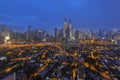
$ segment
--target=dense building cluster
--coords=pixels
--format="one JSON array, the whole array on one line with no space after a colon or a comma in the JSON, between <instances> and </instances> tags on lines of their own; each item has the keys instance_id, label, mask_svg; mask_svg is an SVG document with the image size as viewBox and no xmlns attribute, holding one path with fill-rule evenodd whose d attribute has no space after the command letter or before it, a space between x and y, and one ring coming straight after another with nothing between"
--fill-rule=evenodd
<instances>
[{"instance_id":1,"label":"dense building cluster","mask_svg":"<svg viewBox=\"0 0 120 80\"><path fill-rule=\"evenodd\" d=\"M0 52L0 80L120 80L120 72L119 68L120 64L120 56L119 51L120 53L120 47L116 45L112 45L108 44L104 45L105 44L96 44L98 45L92 44L79 44L75 46L69 46L66 50L65 46L62 45L64 44L50 44L52 45L44 44L21 44L23 45L18 44L16 45L9 45L13 47L1 47Z\"/></svg>"},{"instance_id":2,"label":"dense building cluster","mask_svg":"<svg viewBox=\"0 0 120 80\"><path fill-rule=\"evenodd\" d=\"M36 29L35 31L30 24L27 31L21 33L19 32L15 32L11 30L5 25L0 25L0 76L0 80L51 80L119 80L120 78L120 68L119 70L120 62L120 53L119 55L120 49L120 31L118 30L102 30L96 31L96 32L92 30L88 32L85 32L73 29L72 22L70 19L69 24L66 19L65 19L63 28L55 28L54 31L54 35L50 34L44 30Z\"/></svg>"},{"instance_id":3,"label":"dense building cluster","mask_svg":"<svg viewBox=\"0 0 120 80\"><path fill-rule=\"evenodd\" d=\"M32 43L37 42L56 42L71 41L89 40L114 40L117 44L120 43L120 31L116 29L114 30L101 29L97 31L90 30L89 32L85 32L78 30L73 30L73 27L71 19L70 18L69 24L65 18L64 23L64 27L62 28L54 28L54 35L53 35L49 33L47 33L51 31L49 31L47 32L47 31L39 29L34 30L31 25L28 26L28 30L27 30L24 32L16 32L10 29L8 29L7 25L1 24L0 27L0 43L8 43L6 44L15 43L29 43L34 42Z\"/></svg>"},{"instance_id":4,"label":"dense building cluster","mask_svg":"<svg viewBox=\"0 0 120 80\"><path fill-rule=\"evenodd\" d=\"M0 25L0 43L10 44L11 43L28 43L35 42L50 41L50 40L53 41L51 40L52 36L51 34L47 34L49 33L44 30L40 30L40 29L33 30L29 24L28 28L29 29L25 31L27 32L23 32L19 33L21 32L16 32L9 29L8 29L7 25L2 25L4 24Z\"/></svg>"},{"instance_id":5,"label":"dense building cluster","mask_svg":"<svg viewBox=\"0 0 120 80\"><path fill-rule=\"evenodd\" d=\"M114 40L116 44L119 44L120 42L120 31L116 29L112 30L106 29L101 29L97 31L90 30L89 32L85 32L78 30L73 30L72 21L70 20L69 24L67 24L67 20L65 19L64 23L64 27L60 29L56 28L54 30L54 38L56 42L61 42L67 40L68 41L75 40L73 41L88 40Z\"/></svg>"}]
</instances>

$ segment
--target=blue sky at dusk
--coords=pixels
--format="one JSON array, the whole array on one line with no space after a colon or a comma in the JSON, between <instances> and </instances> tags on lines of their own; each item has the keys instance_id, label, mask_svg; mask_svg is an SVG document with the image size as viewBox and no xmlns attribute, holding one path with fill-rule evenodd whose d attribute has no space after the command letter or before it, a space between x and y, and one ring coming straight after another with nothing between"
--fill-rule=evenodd
<instances>
[{"instance_id":1,"label":"blue sky at dusk","mask_svg":"<svg viewBox=\"0 0 120 80\"><path fill-rule=\"evenodd\" d=\"M64 18L67 18L68 22L69 22L70 17L72 20L74 30L75 29L82 30L80 31L85 31L93 29L95 30L102 29L112 29L116 28L120 29L120 0L0 0L0 24L5 24L9 25L9 29L10 28L17 31L26 31L28 26L28 25L32 25L33 29L44 29L50 32L51 31L53 31L55 27L63 27L63 24Z\"/></svg>"}]
</instances>

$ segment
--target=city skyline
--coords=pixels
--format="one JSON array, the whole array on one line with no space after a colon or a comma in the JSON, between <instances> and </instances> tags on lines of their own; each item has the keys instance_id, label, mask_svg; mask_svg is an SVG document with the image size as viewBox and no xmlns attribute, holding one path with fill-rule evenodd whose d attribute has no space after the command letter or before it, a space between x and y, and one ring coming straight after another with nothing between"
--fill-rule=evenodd
<instances>
[{"instance_id":1,"label":"city skyline","mask_svg":"<svg viewBox=\"0 0 120 80\"><path fill-rule=\"evenodd\" d=\"M28 29L29 26L31 26L31 29L34 30L43 30L47 32L52 35L54 35L54 30L55 28L62 29L64 28L64 23L65 19L66 19L67 25L68 28L69 26L70 20L72 24L73 33L74 32L77 30L83 32L88 33L92 31L95 32L99 32L99 30L103 30L112 31L120 31L120 30L119 26L117 29L116 27L112 28L101 28L103 27L99 28L95 29L96 28L90 28L92 29L88 28L85 30L81 30L83 29L77 28L75 27L73 22L71 18L68 20L69 19L64 18L62 24L61 23L62 26L59 25L49 29L46 27L47 28L38 26L37 27L29 24L30 25L24 25L24 27L18 28L18 26L13 25L13 26L6 24L2 23L1 22L0 27L3 25L7 27L7 29L11 30L15 32L21 33L25 33ZM20 26L19 25L19 27L20 27Z\"/></svg>"},{"instance_id":2,"label":"city skyline","mask_svg":"<svg viewBox=\"0 0 120 80\"><path fill-rule=\"evenodd\" d=\"M53 32L53 29L56 27L63 27L64 25L63 20L64 22L64 18L67 18L67 20L72 19L74 29L78 29L82 31L87 31L92 29L95 30L104 29L108 29L106 28L112 29L116 28L119 29L120 25L120 18L119 3L120 1L116 0L117 1L109 0L104 1L104 0L99 1L91 0L93 1L84 0L80 0L72 1L74 0L69 0L63 1L65 0L60 1L56 1L54 0L50 1L46 0L39 0L41 1L36 0L36 1L29 0L19 2L14 0L13 1L5 0L0 0L0 12L1 10L0 17L0 24L5 24L9 26L9 28L10 28L16 31L23 32L27 30L28 25L34 26L32 27L35 29L44 29L50 31L48 32Z\"/></svg>"},{"instance_id":3,"label":"city skyline","mask_svg":"<svg viewBox=\"0 0 120 80\"><path fill-rule=\"evenodd\" d=\"M120 80L120 8L120 0L0 0L0 80Z\"/></svg>"}]
</instances>

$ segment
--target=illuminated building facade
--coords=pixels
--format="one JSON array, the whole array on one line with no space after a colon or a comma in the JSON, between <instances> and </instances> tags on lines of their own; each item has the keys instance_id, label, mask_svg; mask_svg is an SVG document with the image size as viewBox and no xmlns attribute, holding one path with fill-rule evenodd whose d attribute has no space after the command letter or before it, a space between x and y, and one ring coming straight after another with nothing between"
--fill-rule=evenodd
<instances>
[{"instance_id":1,"label":"illuminated building facade","mask_svg":"<svg viewBox=\"0 0 120 80\"><path fill-rule=\"evenodd\" d=\"M67 24L67 21L65 17L64 26L64 31L63 35L64 33L64 38L67 39L73 39L73 31L71 18L69 24Z\"/></svg>"},{"instance_id":2,"label":"illuminated building facade","mask_svg":"<svg viewBox=\"0 0 120 80\"><path fill-rule=\"evenodd\" d=\"M9 44L11 39L10 35L10 31L6 28L6 25L2 24L1 26L0 24L1 31L0 38L1 36L0 40L1 38L0 43L2 43Z\"/></svg>"}]
</instances>

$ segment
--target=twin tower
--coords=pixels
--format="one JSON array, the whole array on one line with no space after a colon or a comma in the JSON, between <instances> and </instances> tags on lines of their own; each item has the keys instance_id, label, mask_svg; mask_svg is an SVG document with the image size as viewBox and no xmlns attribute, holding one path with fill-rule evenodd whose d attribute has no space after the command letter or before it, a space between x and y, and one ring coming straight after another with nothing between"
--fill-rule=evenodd
<instances>
[{"instance_id":1,"label":"twin tower","mask_svg":"<svg viewBox=\"0 0 120 80\"><path fill-rule=\"evenodd\" d=\"M64 28L63 35L65 39L72 39L73 37L73 31L71 18L68 24L66 19L65 17L64 24Z\"/></svg>"}]
</instances>

